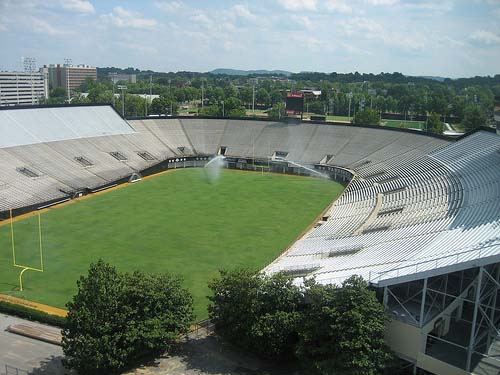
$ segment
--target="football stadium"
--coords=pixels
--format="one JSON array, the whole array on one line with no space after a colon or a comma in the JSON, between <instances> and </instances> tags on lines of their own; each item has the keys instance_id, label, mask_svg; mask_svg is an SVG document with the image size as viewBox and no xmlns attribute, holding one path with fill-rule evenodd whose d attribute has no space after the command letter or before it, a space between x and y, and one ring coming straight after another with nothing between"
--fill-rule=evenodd
<instances>
[{"instance_id":1,"label":"football stadium","mask_svg":"<svg viewBox=\"0 0 500 375\"><path fill-rule=\"evenodd\" d=\"M340 284L354 274L362 276L374 288L389 317L385 340L398 357L420 369L437 374L498 374L500 361L500 136L491 129L481 128L454 139L408 129L315 122L175 117L124 119L109 105L14 107L0 110L0 292L61 308L74 294L78 277L86 271L89 263L103 257L125 270L172 271L182 275L195 298L195 312L200 319L206 317L206 283L222 267L249 266L270 274L281 272L293 277L297 285L312 277L322 284Z\"/></svg>"}]
</instances>

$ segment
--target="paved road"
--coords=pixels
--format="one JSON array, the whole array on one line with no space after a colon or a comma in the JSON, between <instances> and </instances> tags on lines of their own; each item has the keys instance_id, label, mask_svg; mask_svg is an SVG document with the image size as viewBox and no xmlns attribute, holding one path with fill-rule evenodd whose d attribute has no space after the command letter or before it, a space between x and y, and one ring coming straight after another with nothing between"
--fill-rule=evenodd
<instances>
[{"instance_id":1,"label":"paved road","mask_svg":"<svg viewBox=\"0 0 500 375\"><path fill-rule=\"evenodd\" d=\"M61 347L36 340L17 335L6 331L8 325L21 323L44 327L44 325L28 321L15 317L0 314L0 375L15 375L18 368L18 375L26 375L27 373L39 375L61 375L65 373L60 361L63 354Z\"/></svg>"}]
</instances>

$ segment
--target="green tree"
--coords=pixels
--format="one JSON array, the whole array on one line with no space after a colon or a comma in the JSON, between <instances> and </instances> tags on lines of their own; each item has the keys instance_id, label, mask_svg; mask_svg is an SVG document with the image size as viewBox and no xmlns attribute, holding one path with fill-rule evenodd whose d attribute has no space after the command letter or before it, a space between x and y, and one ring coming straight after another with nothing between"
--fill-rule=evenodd
<instances>
[{"instance_id":1,"label":"green tree","mask_svg":"<svg viewBox=\"0 0 500 375\"><path fill-rule=\"evenodd\" d=\"M128 117L137 117L144 116L145 114L145 99L133 94L128 94L126 95L125 96L125 116Z\"/></svg>"},{"instance_id":2,"label":"green tree","mask_svg":"<svg viewBox=\"0 0 500 375\"><path fill-rule=\"evenodd\" d=\"M358 276L354 276L343 282L341 289L331 285L324 286L311 281L307 281L304 299L308 304L299 327L299 342L297 348L298 357L314 372L320 374L338 374L355 375L362 374L371 375L380 374L389 363L392 358L384 342L384 336L386 317L383 307L377 300L374 292L369 290L366 282Z\"/></svg>"},{"instance_id":3,"label":"green tree","mask_svg":"<svg viewBox=\"0 0 500 375\"><path fill-rule=\"evenodd\" d=\"M260 88L256 93L256 102L262 105L267 106L269 105L271 101L271 97L267 90L264 88Z\"/></svg>"},{"instance_id":4,"label":"green tree","mask_svg":"<svg viewBox=\"0 0 500 375\"><path fill-rule=\"evenodd\" d=\"M470 105L466 107L464 113L464 117L462 121L462 124L467 132L481 126L484 126L486 121L486 116L483 110L478 106L474 105Z\"/></svg>"},{"instance_id":5,"label":"green tree","mask_svg":"<svg viewBox=\"0 0 500 375\"><path fill-rule=\"evenodd\" d=\"M442 134L444 129L444 124L440 119L440 115L434 112L431 112L427 119L427 129L430 133L431 132L439 134Z\"/></svg>"},{"instance_id":6,"label":"green tree","mask_svg":"<svg viewBox=\"0 0 500 375\"><path fill-rule=\"evenodd\" d=\"M111 374L118 373L133 361L149 354L156 354L160 351L168 350L173 341L181 334L186 333L193 319L193 300L188 291L182 288L180 279L167 275L150 275L137 272L131 274L118 272L115 267L101 260L91 265L87 276L81 276L77 283L79 291L68 304L67 326L63 332L62 344L66 366L83 374Z\"/></svg>"},{"instance_id":7,"label":"green tree","mask_svg":"<svg viewBox=\"0 0 500 375\"><path fill-rule=\"evenodd\" d=\"M284 114L285 107L284 103L277 102L267 113L269 118L273 120L279 120L283 118L284 118L285 112Z\"/></svg>"},{"instance_id":8,"label":"green tree","mask_svg":"<svg viewBox=\"0 0 500 375\"><path fill-rule=\"evenodd\" d=\"M219 107L215 105L212 105L208 106L203 106L205 107L199 109L199 115L201 116L214 117L218 117L221 115L221 111Z\"/></svg>"},{"instance_id":9,"label":"green tree","mask_svg":"<svg viewBox=\"0 0 500 375\"><path fill-rule=\"evenodd\" d=\"M67 98L67 94L66 90L62 87L57 87L50 91L49 96L51 98L62 98L66 99Z\"/></svg>"},{"instance_id":10,"label":"green tree","mask_svg":"<svg viewBox=\"0 0 500 375\"><path fill-rule=\"evenodd\" d=\"M159 97L152 100L151 106L149 110L152 114L169 114L173 115L177 114L179 106L177 102L171 96L160 95Z\"/></svg>"},{"instance_id":11,"label":"green tree","mask_svg":"<svg viewBox=\"0 0 500 375\"><path fill-rule=\"evenodd\" d=\"M291 279L279 274L271 277L260 276L254 271L246 269L238 269L233 271L221 271L220 276L209 284L212 294L209 298L210 303L208 308L210 319L214 322L218 335L225 340L258 354L271 358L290 356L293 352L297 338L297 324L300 318L299 307L301 300L301 291L293 285Z\"/></svg>"},{"instance_id":12,"label":"green tree","mask_svg":"<svg viewBox=\"0 0 500 375\"><path fill-rule=\"evenodd\" d=\"M380 117L378 112L370 108L366 108L361 110L360 110L355 114L354 119L354 124L359 125L379 125L380 123Z\"/></svg>"}]
</instances>

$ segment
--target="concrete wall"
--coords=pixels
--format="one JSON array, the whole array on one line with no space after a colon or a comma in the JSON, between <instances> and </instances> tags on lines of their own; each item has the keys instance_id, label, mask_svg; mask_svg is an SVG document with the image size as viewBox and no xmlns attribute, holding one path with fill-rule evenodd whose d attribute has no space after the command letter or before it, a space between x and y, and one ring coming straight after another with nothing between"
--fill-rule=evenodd
<instances>
[{"instance_id":1,"label":"concrete wall","mask_svg":"<svg viewBox=\"0 0 500 375\"><path fill-rule=\"evenodd\" d=\"M410 360L416 361L420 350L421 340L420 329L416 327L396 320L393 320L386 326L385 341L393 351Z\"/></svg>"},{"instance_id":2,"label":"concrete wall","mask_svg":"<svg viewBox=\"0 0 500 375\"><path fill-rule=\"evenodd\" d=\"M470 375L470 373L454 366L448 364L444 362L419 352L417 362L417 366L420 368L435 374L444 375Z\"/></svg>"}]
</instances>

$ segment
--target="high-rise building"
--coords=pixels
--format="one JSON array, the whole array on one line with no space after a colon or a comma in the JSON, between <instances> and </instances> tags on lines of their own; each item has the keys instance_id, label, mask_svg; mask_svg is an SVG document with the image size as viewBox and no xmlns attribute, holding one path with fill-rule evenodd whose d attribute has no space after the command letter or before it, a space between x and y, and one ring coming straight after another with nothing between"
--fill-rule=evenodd
<instances>
[{"instance_id":1,"label":"high-rise building","mask_svg":"<svg viewBox=\"0 0 500 375\"><path fill-rule=\"evenodd\" d=\"M68 64L63 65L59 64L54 65L44 65L41 71L47 72L49 79L49 84L51 89L61 87L65 89L69 96L73 94L75 89L78 89L85 80L89 77L95 81L97 78L97 68L86 65L78 65L76 66Z\"/></svg>"},{"instance_id":2,"label":"high-rise building","mask_svg":"<svg viewBox=\"0 0 500 375\"><path fill-rule=\"evenodd\" d=\"M23 105L35 105L40 103L40 100L48 97L48 91L47 76L41 72L25 71L27 72L16 72L0 71L0 106Z\"/></svg>"}]
</instances>

